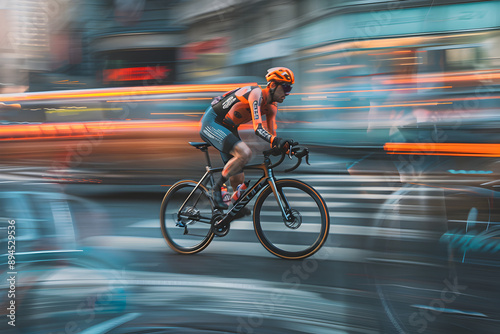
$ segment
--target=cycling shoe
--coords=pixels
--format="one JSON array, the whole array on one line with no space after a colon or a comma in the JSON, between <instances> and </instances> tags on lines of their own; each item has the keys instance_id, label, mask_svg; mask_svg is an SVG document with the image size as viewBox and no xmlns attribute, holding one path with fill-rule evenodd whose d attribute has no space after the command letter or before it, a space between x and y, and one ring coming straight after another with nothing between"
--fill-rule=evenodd
<instances>
[{"instance_id":1,"label":"cycling shoe","mask_svg":"<svg viewBox=\"0 0 500 334\"><path fill-rule=\"evenodd\" d=\"M228 209L228 205L223 201L222 196L221 189L217 187L212 190L212 196L214 201L215 207L215 208L220 209Z\"/></svg>"}]
</instances>

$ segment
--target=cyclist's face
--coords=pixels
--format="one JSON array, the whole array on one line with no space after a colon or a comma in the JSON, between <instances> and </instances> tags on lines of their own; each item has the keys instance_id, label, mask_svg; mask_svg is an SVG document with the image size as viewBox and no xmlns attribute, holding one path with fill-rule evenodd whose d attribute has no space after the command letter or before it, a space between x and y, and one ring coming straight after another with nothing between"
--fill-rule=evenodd
<instances>
[{"instance_id":1,"label":"cyclist's face","mask_svg":"<svg viewBox=\"0 0 500 334\"><path fill-rule=\"evenodd\" d=\"M279 103L283 102L285 98L288 94L286 94L284 89L282 85L277 85L277 87L274 93L274 101Z\"/></svg>"}]
</instances>

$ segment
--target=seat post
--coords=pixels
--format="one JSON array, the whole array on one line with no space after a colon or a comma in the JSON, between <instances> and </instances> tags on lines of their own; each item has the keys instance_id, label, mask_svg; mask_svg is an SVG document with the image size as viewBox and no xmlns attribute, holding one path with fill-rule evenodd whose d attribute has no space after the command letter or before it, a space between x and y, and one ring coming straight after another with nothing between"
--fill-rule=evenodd
<instances>
[{"instance_id":1,"label":"seat post","mask_svg":"<svg viewBox=\"0 0 500 334\"><path fill-rule=\"evenodd\" d=\"M209 156L208 149L207 147L202 147L204 148L200 148L203 153L204 151L208 165L208 167L212 168L211 163L211 161Z\"/></svg>"}]
</instances>

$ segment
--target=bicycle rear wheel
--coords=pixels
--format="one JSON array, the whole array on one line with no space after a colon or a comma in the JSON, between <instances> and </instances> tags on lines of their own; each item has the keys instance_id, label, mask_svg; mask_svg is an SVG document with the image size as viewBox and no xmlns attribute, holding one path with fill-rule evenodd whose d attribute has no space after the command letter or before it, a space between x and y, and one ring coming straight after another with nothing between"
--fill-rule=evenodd
<instances>
[{"instance_id":1,"label":"bicycle rear wheel","mask_svg":"<svg viewBox=\"0 0 500 334\"><path fill-rule=\"evenodd\" d=\"M214 236L211 227L211 221L214 211L214 206L206 188L201 185L193 192L197 184L195 181L180 181L173 185L166 194L162 202L160 216L160 220L162 233L169 246L174 250L183 254L191 254L199 252L206 248L212 240ZM185 206L181 209L181 207L186 200Z\"/></svg>"},{"instance_id":2,"label":"bicycle rear wheel","mask_svg":"<svg viewBox=\"0 0 500 334\"><path fill-rule=\"evenodd\" d=\"M289 180L277 180L276 185L280 198L294 218L292 222L286 221L282 216L281 209L269 185L261 193L255 203L253 220L256 234L263 246L270 252L279 257L287 259L298 259L307 257L317 252L326 241L329 231L329 213L325 202L316 190L307 184L297 180L287 179Z\"/></svg>"}]
</instances>

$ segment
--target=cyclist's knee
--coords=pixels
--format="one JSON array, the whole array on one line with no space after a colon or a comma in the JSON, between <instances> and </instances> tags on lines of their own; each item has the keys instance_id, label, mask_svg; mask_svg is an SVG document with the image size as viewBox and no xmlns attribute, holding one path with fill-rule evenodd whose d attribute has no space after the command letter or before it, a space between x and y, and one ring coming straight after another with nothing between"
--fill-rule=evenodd
<instances>
[{"instance_id":1,"label":"cyclist's knee","mask_svg":"<svg viewBox=\"0 0 500 334\"><path fill-rule=\"evenodd\" d=\"M245 164L249 162L251 160L252 156L252 151L247 147L249 146L247 146L242 157L242 161L243 159Z\"/></svg>"},{"instance_id":2,"label":"cyclist's knee","mask_svg":"<svg viewBox=\"0 0 500 334\"><path fill-rule=\"evenodd\" d=\"M250 160L252 156L252 152L250 148L244 143L240 141L233 149L233 156L235 156L239 159L246 163Z\"/></svg>"}]
</instances>

